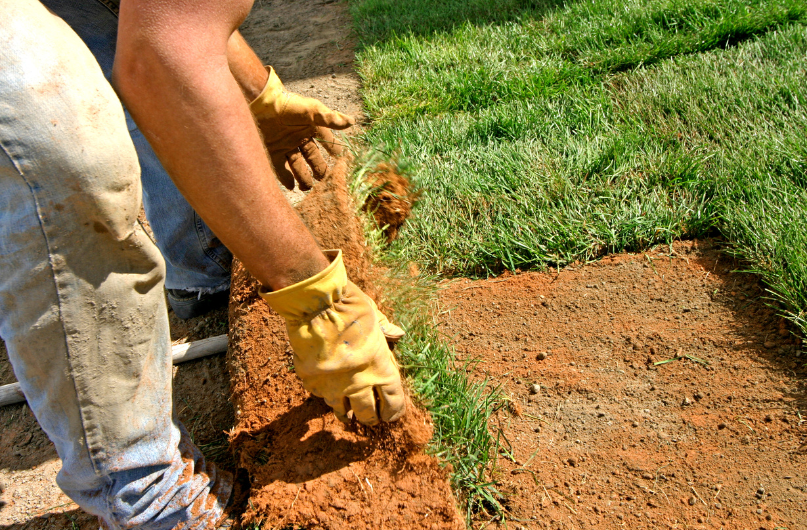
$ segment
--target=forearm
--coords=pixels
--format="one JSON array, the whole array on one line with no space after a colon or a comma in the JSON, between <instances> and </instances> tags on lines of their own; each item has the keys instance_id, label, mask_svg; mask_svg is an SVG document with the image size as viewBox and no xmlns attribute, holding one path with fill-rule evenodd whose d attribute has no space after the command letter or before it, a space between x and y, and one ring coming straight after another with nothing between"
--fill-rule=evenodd
<instances>
[{"instance_id":1,"label":"forearm","mask_svg":"<svg viewBox=\"0 0 807 530\"><path fill-rule=\"evenodd\" d=\"M241 90L230 72L227 56L228 41L240 20L235 9L221 3L200 2L208 12L196 5L180 7L182 12L172 13L172 2L131 1L122 3L118 48L114 76L117 88L127 107L184 196L217 235L264 285L276 289L292 284L325 268L328 263L308 231L280 192L261 140Z\"/></svg>"},{"instance_id":2,"label":"forearm","mask_svg":"<svg viewBox=\"0 0 807 530\"><path fill-rule=\"evenodd\" d=\"M262 62L245 40L237 29L229 38L227 46L227 57L230 70L242 91L246 100L251 102L257 98L265 87L268 77L268 73Z\"/></svg>"}]
</instances>

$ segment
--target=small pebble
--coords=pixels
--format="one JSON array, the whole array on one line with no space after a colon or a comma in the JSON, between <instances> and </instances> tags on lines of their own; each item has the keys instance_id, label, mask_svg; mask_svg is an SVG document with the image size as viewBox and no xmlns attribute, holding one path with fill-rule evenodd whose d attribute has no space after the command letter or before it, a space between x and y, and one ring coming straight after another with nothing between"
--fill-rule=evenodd
<instances>
[{"instance_id":1,"label":"small pebble","mask_svg":"<svg viewBox=\"0 0 807 530\"><path fill-rule=\"evenodd\" d=\"M765 422L768 423L772 422L773 420L772 416L768 414L768 415L765 416L764 419Z\"/></svg>"},{"instance_id":2,"label":"small pebble","mask_svg":"<svg viewBox=\"0 0 807 530\"><path fill-rule=\"evenodd\" d=\"M771 514L767 514L765 518L767 521L771 521L772 520L772 516Z\"/></svg>"},{"instance_id":3,"label":"small pebble","mask_svg":"<svg viewBox=\"0 0 807 530\"><path fill-rule=\"evenodd\" d=\"M722 504L720 502L716 502L714 505L716 509L722 509Z\"/></svg>"},{"instance_id":4,"label":"small pebble","mask_svg":"<svg viewBox=\"0 0 807 530\"><path fill-rule=\"evenodd\" d=\"M699 400L703 399L704 395L699 392L696 392L693 397L694 397L694 399L699 401Z\"/></svg>"},{"instance_id":5,"label":"small pebble","mask_svg":"<svg viewBox=\"0 0 807 530\"><path fill-rule=\"evenodd\" d=\"M691 496L688 500L688 504L691 506L693 506L697 503L697 499L693 496Z\"/></svg>"},{"instance_id":6,"label":"small pebble","mask_svg":"<svg viewBox=\"0 0 807 530\"><path fill-rule=\"evenodd\" d=\"M767 349L771 349L775 347L776 345L776 343L772 341L767 341L764 343L764 347Z\"/></svg>"},{"instance_id":7,"label":"small pebble","mask_svg":"<svg viewBox=\"0 0 807 530\"><path fill-rule=\"evenodd\" d=\"M755 492L759 495L764 495L765 491L766 490L762 487L761 487Z\"/></svg>"},{"instance_id":8,"label":"small pebble","mask_svg":"<svg viewBox=\"0 0 807 530\"><path fill-rule=\"evenodd\" d=\"M567 463L572 467L576 467L578 462L577 461L576 459L572 457L567 459Z\"/></svg>"},{"instance_id":9,"label":"small pebble","mask_svg":"<svg viewBox=\"0 0 807 530\"><path fill-rule=\"evenodd\" d=\"M547 353L545 352L539 352L536 357L538 361L539 360L545 360L547 357Z\"/></svg>"},{"instance_id":10,"label":"small pebble","mask_svg":"<svg viewBox=\"0 0 807 530\"><path fill-rule=\"evenodd\" d=\"M632 423L632 427L638 427L639 425L640 424L636 421L633 421Z\"/></svg>"},{"instance_id":11,"label":"small pebble","mask_svg":"<svg viewBox=\"0 0 807 530\"><path fill-rule=\"evenodd\" d=\"M647 480L651 480L654 478L653 475L647 472L646 472L642 474L642 478L643 478Z\"/></svg>"},{"instance_id":12,"label":"small pebble","mask_svg":"<svg viewBox=\"0 0 807 530\"><path fill-rule=\"evenodd\" d=\"M701 524L703 524L705 521L703 517L698 517L697 522Z\"/></svg>"},{"instance_id":13,"label":"small pebble","mask_svg":"<svg viewBox=\"0 0 807 530\"><path fill-rule=\"evenodd\" d=\"M332 73L331 76L331 78L335 79L338 76L334 73Z\"/></svg>"},{"instance_id":14,"label":"small pebble","mask_svg":"<svg viewBox=\"0 0 807 530\"><path fill-rule=\"evenodd\" d=\"M723 422L722 422L717 425L718 429L721 430L725 429L727 426L727 424Z\"/></svg>"},{"instance_id":15,"label":"small pebble","mask_svg":"<svg viewBox=\"0 0 807 530\"><path fill-rule=\"evenodd\" d=\"M763 512L763 510L761 509L757 509L756 512L756 514L761 515Z\"/></svg>"},{"instance_id":16,"label":"small pebble","mask_svg":"<svg viewBox=\"0 0 807 530\"><path fill-rule=\"evenodd\" d=\"M684 397L681 403L681 406L688 406L691 404L691 400L687 397Z\"/></svg>"},{"instance_id":17,"label":"small pebble","mask_svg":"<svg viewBox=\"0 0 807 530\"><path fill-rule=\"evenodd\" d=\"M540 385L538 384L530 384L528 388L530 394L535 395L539 393L541 389Z\"/></svg>"}]
</instances>

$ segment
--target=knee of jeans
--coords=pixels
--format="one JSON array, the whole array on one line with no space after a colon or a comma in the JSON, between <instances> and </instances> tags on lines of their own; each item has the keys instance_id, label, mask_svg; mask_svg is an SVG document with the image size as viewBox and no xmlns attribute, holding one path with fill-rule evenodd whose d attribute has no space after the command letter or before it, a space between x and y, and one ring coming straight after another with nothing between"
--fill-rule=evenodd
<instances>
[{"instance_id":1,"label":"knee of jeans","mask_svg":"<svg viewBox=\"0 0 807 530\"><path fill-rule=\"evenodd\" d=\"M61 130L54 134L56 141L51 143L42 157L53 157L48 166L62 168L59 177L69 207L74 208L79 217L90 223L96 232L107 232L118 241L123 241L131 237L136 225L142 198L139 165L137 155L126 128L119 102L113 99L105 99L102 105L94 106L78 102L73 107L79 127L72 126L76 123L66 123Z\"/></svg>"},{"instance_id":2,"label":"knee of jeans","mask_svg":"<svg viewBox=\"0 0 807 530\"><path fill-rule=\"evenodd\" d=\"M57 209L71 208L94 226L101 227L122 241L131 233L140 207L139 165L126 125L122 106L91 53L74 32L60 19L50 14L39 3L13 2L0 9L0 14L18 20L23 27L27 24L38 31L6 31L0 26L0 38L4 43L4 49L0 49L0 67L3 71L3 81L0 85L0 139L4 140L4 149L33 189L46 189L55 202L51 206Z\"/></svg>"}]
</instances>

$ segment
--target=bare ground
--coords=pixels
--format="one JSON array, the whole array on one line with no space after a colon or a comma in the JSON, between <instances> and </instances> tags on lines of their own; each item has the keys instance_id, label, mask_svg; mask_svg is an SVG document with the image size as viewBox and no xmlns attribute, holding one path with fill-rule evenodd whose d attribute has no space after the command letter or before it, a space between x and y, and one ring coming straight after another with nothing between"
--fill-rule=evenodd
<instances>
[{"instance_id":1,"label":"bare ground","mask_svg":"<svg viewBox=\"0 0 807 530\"><path fill-rule=\"evenodd\" d=\"M512 402L496 414L489 427L501 440L493 475L503 496L510 528L611 528L798 529L807 527L807 391L801 341L763 301L766 291L755 276L734 271L741 266L721 253L717 241L684 242L643 254L612 256L591 264L547 274L517 274L486 281L457 280L447 285L440 298L446 313L442 330L454 340L459 358L480 360L473 367L474 376L500 385ZM476 515L480 525L494 518L482 513Z\"/></svg>"}]
</instances>

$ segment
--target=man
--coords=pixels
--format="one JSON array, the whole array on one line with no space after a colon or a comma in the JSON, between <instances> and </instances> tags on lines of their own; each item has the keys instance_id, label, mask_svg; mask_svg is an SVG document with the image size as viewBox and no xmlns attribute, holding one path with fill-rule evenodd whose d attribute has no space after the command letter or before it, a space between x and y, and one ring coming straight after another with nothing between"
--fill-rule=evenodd
<instances>
[{"instance_id":1,"label":"man","mask_svg":"<svg viewBox=\"0 0 807 530\"><path fill-rule=\"evenodd\" d=\"M85 510L98 516L105 528L214 529L230 494L230 477L206 463L172 415L170 347L163 290L164 261L136 221L140 205L139 167L120 103L86 46L61 19L34 0L0 1L0 150L0 333L6 341L11 361L32 410L58 451L64 465L56 481ZM347 280L339 252L323 253L283 197L244 93L257 92L257 106L276 116L292 100L266 70L256 68L251 55L239 62L237 28L252 6L250 0L122 0L113 77L118 94L182 194L215 234L262 283L261 296L286 319L298 374L308 390L326 400L341 420L353 416L365 424L396 420L404 411L404 399L397 367L379 326L380 315L371 300Z\"/></svg>"}]
</instances>

